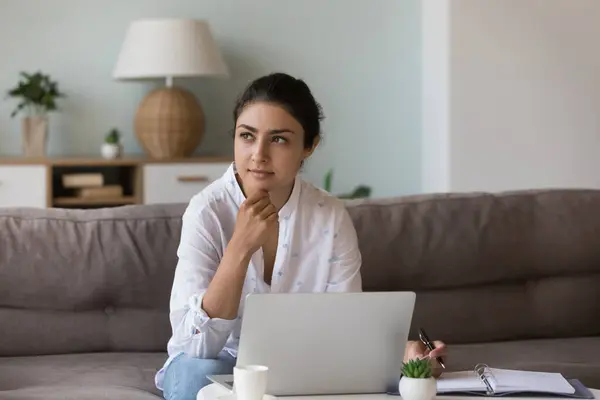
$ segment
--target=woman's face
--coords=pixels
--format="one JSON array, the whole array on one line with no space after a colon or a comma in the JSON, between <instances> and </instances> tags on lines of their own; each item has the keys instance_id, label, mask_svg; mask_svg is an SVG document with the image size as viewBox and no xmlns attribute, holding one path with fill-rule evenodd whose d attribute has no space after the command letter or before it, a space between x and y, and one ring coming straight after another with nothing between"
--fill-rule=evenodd
<instances>
[{"instance_id":1,"label":"woman's face","mask_svg":"<svg viewBox=\"0 0 600 400\"><path fill-rule=\"evenodd\" d=\"M274 104L263 102L256 102L246 106L239 116L236 122L234 145L234 157L237 171L247 196L257 190L261 189L276 194L290 190L303 160L311 154L317 143L310 149L304 149L304 131L300 123L285 110L281 107Z\"/></svg>"}]
</instances>

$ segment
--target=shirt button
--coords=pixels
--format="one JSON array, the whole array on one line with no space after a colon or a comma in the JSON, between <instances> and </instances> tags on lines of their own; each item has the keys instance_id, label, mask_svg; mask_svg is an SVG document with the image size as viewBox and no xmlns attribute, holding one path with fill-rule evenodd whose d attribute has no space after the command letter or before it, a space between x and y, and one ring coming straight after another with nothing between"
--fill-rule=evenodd
<instances>
[{"instance_id":1,"label":"shirt button","mask_svg":"<svg viewBox=\"0 0 600 400\"><path fill-rule=\"evenodd\" d=\"M107 306L104 311L106 315L113 315L115 312L115 308L112 306Z\"/></svg>"}]
</instances>

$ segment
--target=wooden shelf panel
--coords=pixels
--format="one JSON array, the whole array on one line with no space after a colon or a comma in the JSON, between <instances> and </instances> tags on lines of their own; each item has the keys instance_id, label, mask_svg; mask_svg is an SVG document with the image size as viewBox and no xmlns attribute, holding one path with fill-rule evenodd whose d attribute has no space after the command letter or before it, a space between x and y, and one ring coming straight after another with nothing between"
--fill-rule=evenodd
<instances>
[{"instance_id":1,"label":"wooden shelf panel","mask_svg":"<svg viewBox=\"0 0 600 400\"><path fill-rule=\"evenodd\" d=\"M103 197L95 198L65 197L54 198L52 202L54 206L76 206L99 205L121 205L136 204L139 202L137 197L133 196L123 196L125 197L111 198L101 198Z\"/></svg>"}]
</instances>

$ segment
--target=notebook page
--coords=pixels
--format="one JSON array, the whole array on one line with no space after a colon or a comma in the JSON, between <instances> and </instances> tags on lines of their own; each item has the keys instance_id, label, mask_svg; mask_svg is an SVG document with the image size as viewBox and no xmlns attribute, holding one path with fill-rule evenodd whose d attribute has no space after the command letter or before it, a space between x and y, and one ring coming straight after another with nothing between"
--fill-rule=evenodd
<instances>
[{"instance_id":1,"label":"notebook page","mask_svg":"<svg viewBox=\"0 0 600 400\"><path fill-rule=\"evenodd\" d=\"M570 383L559 373L554 373L499 369L490 368L492 375L496 385L496 392L522 391L543 392L549 392L559 394L572 394L576 391Z\"/></svg>"},{"instance_id":2,"label":"notebook page","mask_svg":"<svg viewBox=\"0 0 600 400\"><path fill-rule=\"evenodd\" d=\"M455 372L443 373L437 380L437 392L440 393L462 391L486 391L486 386L473 371L461 371L459 372Z\"/></svg>"}]
</instances>

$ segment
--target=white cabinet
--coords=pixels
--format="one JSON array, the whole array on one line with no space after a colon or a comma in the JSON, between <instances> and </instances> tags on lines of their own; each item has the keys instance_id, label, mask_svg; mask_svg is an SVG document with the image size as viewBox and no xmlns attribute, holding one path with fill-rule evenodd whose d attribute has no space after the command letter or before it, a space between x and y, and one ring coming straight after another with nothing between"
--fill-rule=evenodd
<instances>
[{"instance_id":1,"label":"white cabinet","mask_svg":"<svg viewBox=\"0 0 600 400\"><path fill-rule=\"evenodd\" d=\"M28 207L45 208L47 196L47 167L44 165L2 165L0 168L0 207Z\"/></svg>"},{"instance_id":2,"label":"white cabinet","mask_svg":"<svg viewBox=\"0 0 600 400\"><path fill-rule=\"evenodd\" d=\"M226 158L191 158L182 160L164 161L149 160L144 157L131 156L112 160L97 158L71 157L46 158L42 161L23 159L19 157L0 159L0 207L28 207L45 208L49 207L72 208L90 208L140 204L187 203L195 195L224 174L233 162ZM79 173L83 171L90 173L102 173L105 179L103 185L120 185L123 189L123 195L85 195L75 189L65 188L60 177L70 173Z\"/></svg>"},{"instance_id":3,"label":"white cabinet","mask_svg":"<svg viewBox=\"0 0 600 400\"><path fill-rule=\"evenodd\" d=\"M176 163L162 164L160 163L144 165L143 176L144 204L168 203L186 203L197 193L224 174L231 163L227 162L203 163L199 162L197 163Z\"/></svg>"}]
</instances>

